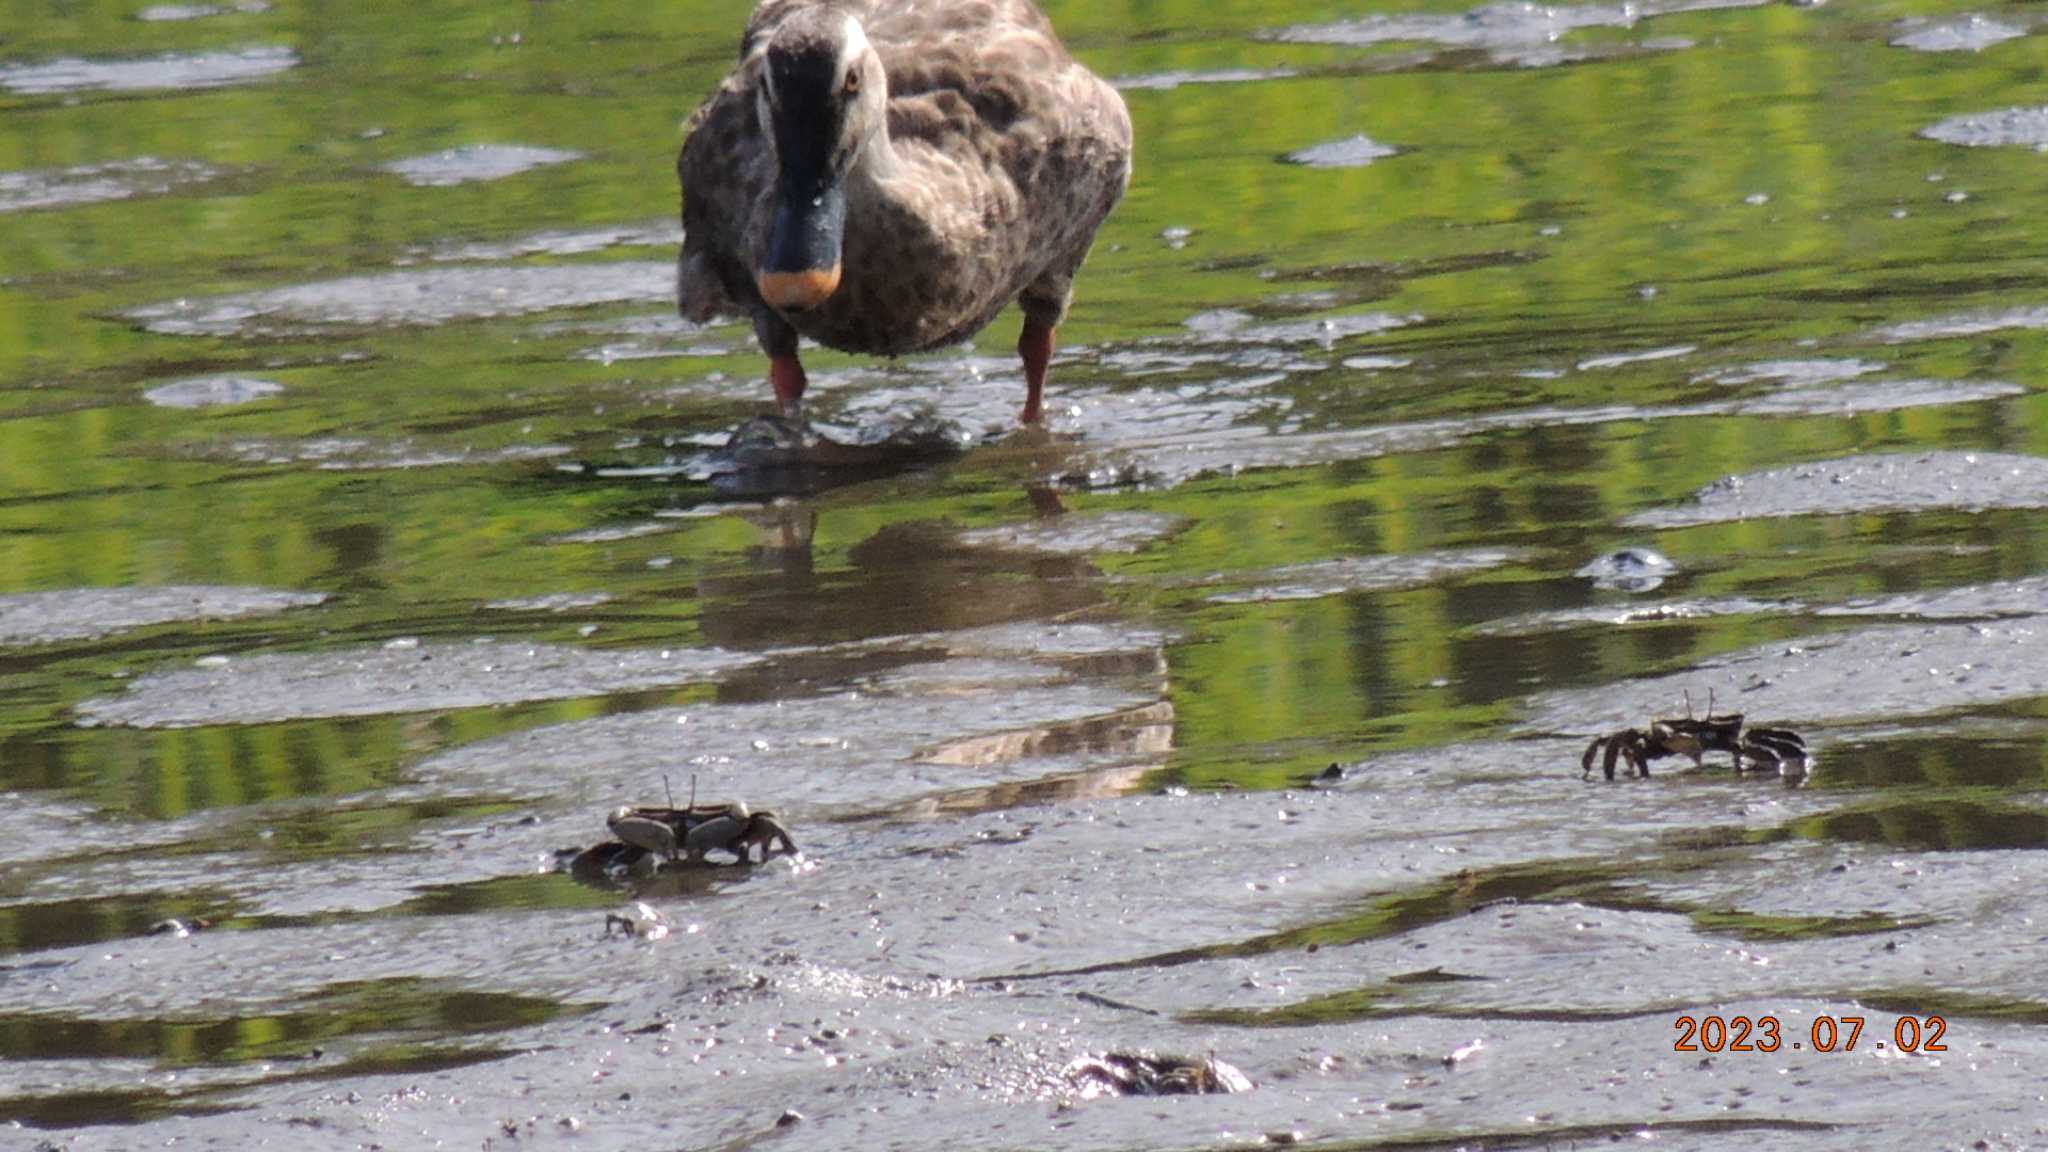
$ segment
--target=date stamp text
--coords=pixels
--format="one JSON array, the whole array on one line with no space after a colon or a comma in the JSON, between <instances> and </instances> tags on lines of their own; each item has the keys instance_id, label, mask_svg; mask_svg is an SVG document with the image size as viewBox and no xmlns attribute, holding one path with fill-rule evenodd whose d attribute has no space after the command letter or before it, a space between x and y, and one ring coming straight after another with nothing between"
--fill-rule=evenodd
<instances>
[{"instance_id":1,"label":"date stamp text","mask_svg":"<svg viewBox=\"0 0 2048 1152\"><path fill-rule=\"evenodd\" d=\"M1678 1035L1674 1043L1675 1052L1776 1052L1781 1051L1854 1052L1860 1043L1908 1053L1945 1052L1946 1020L1938 1015L1919 1016L1901 1015L1893 1022L1889 1039L1865 1036L1867 1017L1816 1015L1804 1031L1788 1030L1776 1016L1681 1015L1673 1022Z\"/></svg>"}]
</instances>

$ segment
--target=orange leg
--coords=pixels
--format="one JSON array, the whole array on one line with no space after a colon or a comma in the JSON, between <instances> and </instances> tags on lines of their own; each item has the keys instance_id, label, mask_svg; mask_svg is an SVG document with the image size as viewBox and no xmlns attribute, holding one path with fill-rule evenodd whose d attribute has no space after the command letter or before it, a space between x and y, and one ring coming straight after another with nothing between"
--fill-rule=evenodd
<instances>
[{"instance_id":1,"label":"orange leg","mask_svg":"<svg viewBox=\"0 0 2048 1152\"><path fill-rule=\"evenodd\" d=\"M772 356L770 377L779 406L783 415L793 421L801 419L801 399L807 384L806 375L796 354Z\"/></svg>"},{"instance_id":2,"label":"orange leg","mask_svg":"<svg viewBox=\"0 0 2048 1152\"><path fill-rule=\"evenodd\" d=\"M1027 425L1038 423L1041 419L1043 392L1048 367L1054 348L1054 328L1027 317L1016 347L1022 361L1027 385L1027 399L1019 421Z\"/></svg>"}]
</instances>

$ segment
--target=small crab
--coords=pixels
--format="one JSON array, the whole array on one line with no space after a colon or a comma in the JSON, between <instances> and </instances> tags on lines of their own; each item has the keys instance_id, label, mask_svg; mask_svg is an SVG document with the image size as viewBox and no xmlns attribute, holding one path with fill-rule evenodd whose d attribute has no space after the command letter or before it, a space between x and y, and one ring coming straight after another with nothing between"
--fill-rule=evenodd
<instances>
[{"instance_id":1,"label":"small crab","mask_svg":"<svg viewBox=\"0 0 2048 1152\"><path fill-rule=\"evenodd\" d=\"M707 852L720 849L736 856L740 862L751 862L751 850L758 844L764 863L778 851L794 855L798 851L789 832L770 811L751 812L743 802L713 805L692 805L682 808L620 807L607 820L610 831L624 844L672 861L680 856L691 864L704 864Z\"/></svg>"},{"instance_id":2,"label":"small crab","mask_svg":"<svg viewBox=\"0 0 2048 1152\"><path fill-rule=\"evenodd\" d=\"M1698 768L1706 752L1729 752L1736 772L1743 772L1745 757L1758 767L1803 769L1809 759L1802 736L1786 728L1745 727L1742 713L1714 717L1711 693L1705 718L1693 718L1689 693L1685 718L1653 719L1648 731L1632 728L1592 739L1582 757L1582 779L1590 779L1598 759L1607 780L1615 780L1617 761L1625 761L1634 776L1648 777L1650 761L1674 755L1688 756Z\"/></svg>"}]
</instances>

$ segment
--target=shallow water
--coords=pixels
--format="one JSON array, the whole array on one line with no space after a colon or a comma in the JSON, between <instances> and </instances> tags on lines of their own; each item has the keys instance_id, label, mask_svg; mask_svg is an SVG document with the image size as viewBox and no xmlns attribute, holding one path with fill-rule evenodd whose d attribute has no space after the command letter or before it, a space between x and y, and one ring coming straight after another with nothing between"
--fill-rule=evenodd
<instances>
[{"instance_id":1,"label":"shallow water","mask_svg":"<svg viewBox=\"0 0 2048 1152\"><path fill-rule=\"evenodd\" d=\"M0 1097L23 1147L689 1147L1217 1148L1296 1140L1328 1148L1549 1147L1644 1135L1676 1148L2033 1147L2048 1142L2048 982L2038 964L2048 809L2048 303L2041 13L1951 2L1051 4L1072 47L1126 93L1140 140L1137 178L1081 279L1039 434L1011 429L1023 391L1007 316L971 347L895 362L812 352L813 409L842 466L777 439L726 441L771 402L747 329L673 317L676 125L727 66L746 4L149 4L36 0L0 15ZM681 803L689 791L775 810L803 857L586 884L559 866L623 804ZM1785 776L1664 758L1648 780L1580 781L1589 737L1707 707L1803 732L1816 759ZM1241 1095L1079 1102L1061 1072L1077 1056L1133 1047L1223 1058L1259 1085ZM1776 1020L1778 1052L1676 1052L1680 1016ZM606 932L638 900L672 928L659 939ZM1867 1021L1856 1051L1817 1051L1826 1019ZM1936 1015L1948 1051L1901 1053L1899 1042Z\"/></svg>"}]
</instances>

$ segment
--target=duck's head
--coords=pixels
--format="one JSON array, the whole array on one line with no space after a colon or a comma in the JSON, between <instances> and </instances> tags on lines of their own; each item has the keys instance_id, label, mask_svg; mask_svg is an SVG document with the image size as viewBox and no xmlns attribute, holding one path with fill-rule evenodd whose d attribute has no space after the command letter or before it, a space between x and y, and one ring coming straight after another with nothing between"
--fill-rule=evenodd
<instances>
[{"instance_id":1,"label":"duck's head","mask_svg":"<svg viewBox=\"0 0 2048 1152\"><path fill-rule=\"evenodd\" d=\"M762 51L757 100L763 134L773 141L779 170L773 228L765 259L755 271L760 296L773 308L801 312L821 305L839 286L846 201L844 180L869 142L882 128L886 114L886 79L879 60L857 19L842 10L820 6L797 10L778 27Z\"/></svg>"}]
</instances>

